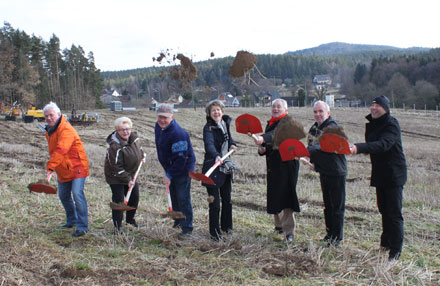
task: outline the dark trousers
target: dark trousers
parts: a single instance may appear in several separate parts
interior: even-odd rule
[[[207,188],[208,194],[214,197],[214,201],[209,204],[209,231],[212,238],[217,239],[221,237],[221,231],[228,232],[232,230],[232,212],[231,189],[231,175],[226,175],[224,183],[220,188]],[[221,209],[220,224],[219,226],[220,203],[220,201],[222,205]]]
[[[181,212],[185,215],[186,219],[175,219],[174,226],[180,226],[183,232],[193,232],[193,212],[190,192],[191,186],[191,178],[188,176],[180,176],[178,177],[174,177],[171,179],[171,183],[169,187],[173,210]]]
[[[346,191],[345,193],[346,176],[329,176],[320,174],[321,189],[322,189],[324,205],[324,213],[326,229],[327,233],[326,237],[330,240],[334,240],[339,241],[343,240],[343,229],[344,223],[345,205],[345,201]]]
[[[381,237],[381,246],[390,249],[390,256],[400,255],[402,250],[404,234],[404,221],[402,213],[403,190],[403,186],[395,186],[386,188],[380,187],[376,187],[377,203],[379,211],[382,217],[382,227],[383,229]]]
[[[126,222],[129,223],[133,221],[139,202],[139,187],[136,182],[128,201],[128,205],[136,208],[136,209],[127,211],[126,218]],[[116,203],[124,203],[124,197],[128,191],[128,185],[118,184],[109,184],[112,191],[112,201]],[[112,215],[113,223],[116,228],[120,228],[122,226],[123,212],[124,211],[112,210]]]

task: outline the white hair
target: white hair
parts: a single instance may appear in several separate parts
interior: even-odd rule
[[[114,126],[116,130],[117,128],[122,126],[124,124],[128,124],[130,128],[131,128],[133,124],[132,123],[131,119],[127,117],[119,117],[121,118],[117,118],[114,122]]]
[[[288,109],[288,105],[286,100],[279,98],[272,101],[272,106],[278,101],[280,101],[284,108],[285,109],[287,110]]]
[[[326,102],[319,100],[317,101],[313,104],[313,108],[317,107],[316,106],[316,105],[321,104],[323,104],[326,108],[327,112],[330,112],[330,108],[328,104]]]
[[[45,112],[51,109],[53,109],[57,114],[61,114],[61,110],[60,109],[57,105],[56,103],[51,101],[52,102],[50,102],[44,106],[43,111],[43,113],[47,113]]]

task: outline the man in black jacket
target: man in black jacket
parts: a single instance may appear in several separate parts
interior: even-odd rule
[[[320,101],[316,101],[313,108],[314,116],[316,121],[309,130],[308,141],[308,150],[310,154],[310,162],[314,164],[316,172],[319,172],[324,204],[324,214],[326,229],[326,235],[323,240],[328,242],[328,246],[333,245],[337,246],[343,239],[343,229],[345,209],[345,196],[346,176],[347,172],[345,155],[325,152],[321,151],[320,145],[318,139],[324,128],[331,126],[338,126],[337,122],[333,120],[330,114],[330,109],[327,103]]]
[[[403,187],[407,179],[407,172],[406,161],[402,146],[400,125],[396,119],[390,115],[389,100],[384,96],[379,96],[374,99],[370,109],[370,114],[366,117],[368,121],[365,134],[366,143],[358,143],[350,147],[352,154],[363,153],[370,154],[372,167],[371,178],[371,186],[376,187],[378,209],[382,216],[382,225],[383,229],[381,237],[381,250],[385,250],[389,251],[389,260],[397,260],[401,254],[404,234],[404,221],[402,213]]]

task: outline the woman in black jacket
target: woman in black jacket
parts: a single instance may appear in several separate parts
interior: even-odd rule
[[[205,150],[205,154],[202,171],[204,173],[218,161],[222,163],[218,168],[216,168],[210,177],[216,185],[215,186],[203,184],[207,189],[209,196],[209,230],[211,238],[217,241],[221,239],[222,232],[229,233],[233,230],[232,218],[231,183],[235,166],[228,156],[223,162],[221,159],[229,150],[233,149],[237,150],[236,144],[231,136],[230,127],[231,118],[224,114],[224,104],[218,100],[214,100],[209,102],[206,108],[206,114],[207,122],[204,127],[203,132],[203,138]],[[220,199],[222,204],[221,215],[219,227]]]
[[[130,186],[134,184],[131,195],[127,205],[137,208],[139,201],[139,188],[138,183],[133,182],[133,178],[143,158],[144,153],[140,144],[140,140],[136,132],[132,132],[132,121],[127,117],[121,117],[114,120],[115,131],[110,134],[107,138],[108,147],[106,156],[104,169],[106,180],[112,191],[112,201],[116,203],[123,203],[124,197],[127,193]],[[123,211],[116,210],[112,210],[112,217],[115,229],[115,235],[121,231],[123,215]],[[134,218],[137,209],[127,211],[126,218],[126,222],[136,227],[139,227]]]
[[[294,238],[295,221],[293,212],[300,212],[299,202],[297,197],[296,188],[298,178],[299,166],[298,160],[282,161],[280,153],[278,149],[273,149],[273,138],[276,128],[280,122],[288,113],[286,100],[281,99],[275,99],[272,103],[272,116],[266,127],[264,134],[257,137],[256,144],[259,145],[258,152],[261,156],[266,155],[267,177],[267,213],[274,215],[275,230],[279,232],[284,232],[287,242],[292,242]]]

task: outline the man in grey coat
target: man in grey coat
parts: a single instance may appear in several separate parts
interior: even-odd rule
[[[404,221],[402,213],[403,187],[407,179],[407,170],[406,161],[402,146],[400,125],[396,119],[390,115],[390,101],[384,96],[379,96],[374,99],[370,109],[370,114],[366,117],[368,121],[365,134],[366,143],[358,143],[350,147],[352,154],[364,153],[370,155],[372,167],[371,178],[371,186],[376,187],[377,202],[379,211],[382,216],[382,223],[383,231],[381,237],[381,250],[389,251],[389,259],[390,261],[399,259],[402,250],[404,234]]]

